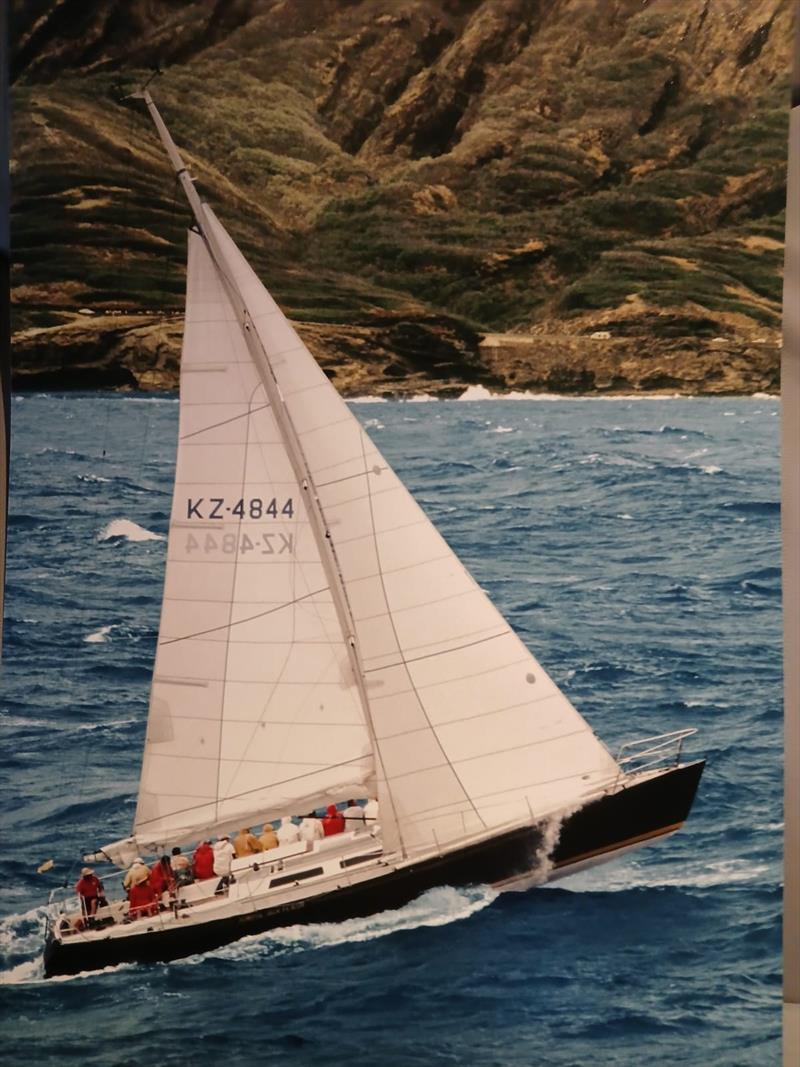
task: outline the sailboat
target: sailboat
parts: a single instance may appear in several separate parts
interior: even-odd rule
[[[337,921],[399,907],[433,886],[482,884],[519,889],[577,871],[675,832],[688,816],[704,763],[680,761],[689,728],[632,743],[615,758],[542,668],[455,555],[361,427],[197,189],[147,89],[141,93],[194,215],[188,238],[187,299],[180,382],[179,438],[162,608],[138,799],[132,834],[93,853],[120,867],[219,835],[356,798],[377,800],[378,817],[360,828],[310,842],[295,842],[232,861],[232,883],[220,892],[216,877],[185,886],[158,914],[132,920],[126,901],[110,902],[87,924],[75,900],[52,901],[43,957],[48,977],[129,962],[171,960],[286,924]]]

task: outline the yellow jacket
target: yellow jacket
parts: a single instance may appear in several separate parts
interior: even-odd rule
[[[263,851],[262,845],[258,838],[249,831],[241,831],[234,840],[233,843],[236,853],[237,858],[241,858],[245,856],[254,854]]]
[[[263,830],[260,836],[259,841],[262,849],[265,851],[279,847],[279,842],[274,830],[271,825],[266,825]]]
[[[125,875],[123,882],[123,886],[127,890],[133,885],[138,885],[148,881],[150,874],[150,870],[145,864],[134,862]]]

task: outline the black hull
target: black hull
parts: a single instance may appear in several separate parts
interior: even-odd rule
[[[399,908],[427,890],[440,885],[461,886],[509,882],[534,870],[542,857],[543,827],[533,825],[397,870],[361,884],[339,888],[313,898],[288,903],[203,924],[97,941],[75,941],[64,945],[52,936],[46,941],[44,959],[46,977],[102,968],[126,962],[151,962],[166,961],[214,949],[243,937],[287,925],[333,922]],[[688,815],[705,764],[698,762],[663,774],[594,801],[566,819],[551,858],[555,870],[612,857],[616,851],[659,837],[678,829]]]

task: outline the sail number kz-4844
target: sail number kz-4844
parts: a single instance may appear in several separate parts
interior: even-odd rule
[[[198,519],[203,520],[212,519],[223,520],[229,515],[236,518],[256,520],[270,518],[276,518],[280,515],[292,518],[294,514],[293,500],[290,496],[280,508],[276,497],[267,502],[260,498],[240,499],[233,505],[227,504],[225,498],[199,498],[195,499],[187,498],[187,519]]]

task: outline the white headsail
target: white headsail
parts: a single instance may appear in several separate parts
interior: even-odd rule
[[[273,301],[217,219],[208,211],[208,224],[236,287],[243,293],[302,447],[329,530],[352,615],[372,724],[402,840],[407,850],[451,843],[471,833],[557,811],[612,780],[619,773],[616,762],[491,603],[387,463],[289,324],[275,313]]]
[[[169,541],[166,585],[135,834],[140,842],[180,841],[235,821],[301,811],[326,800],[378,788],[387,848],[400,844],[404,852],[453,847],[465,837],[567,809],[616,778],[617,763],[503,619],[381,456],[212,212],[199,199],[154,107],[146,98],[194,210],[200,233],[190,235],[189,283],[182,372],[179,457]]]

